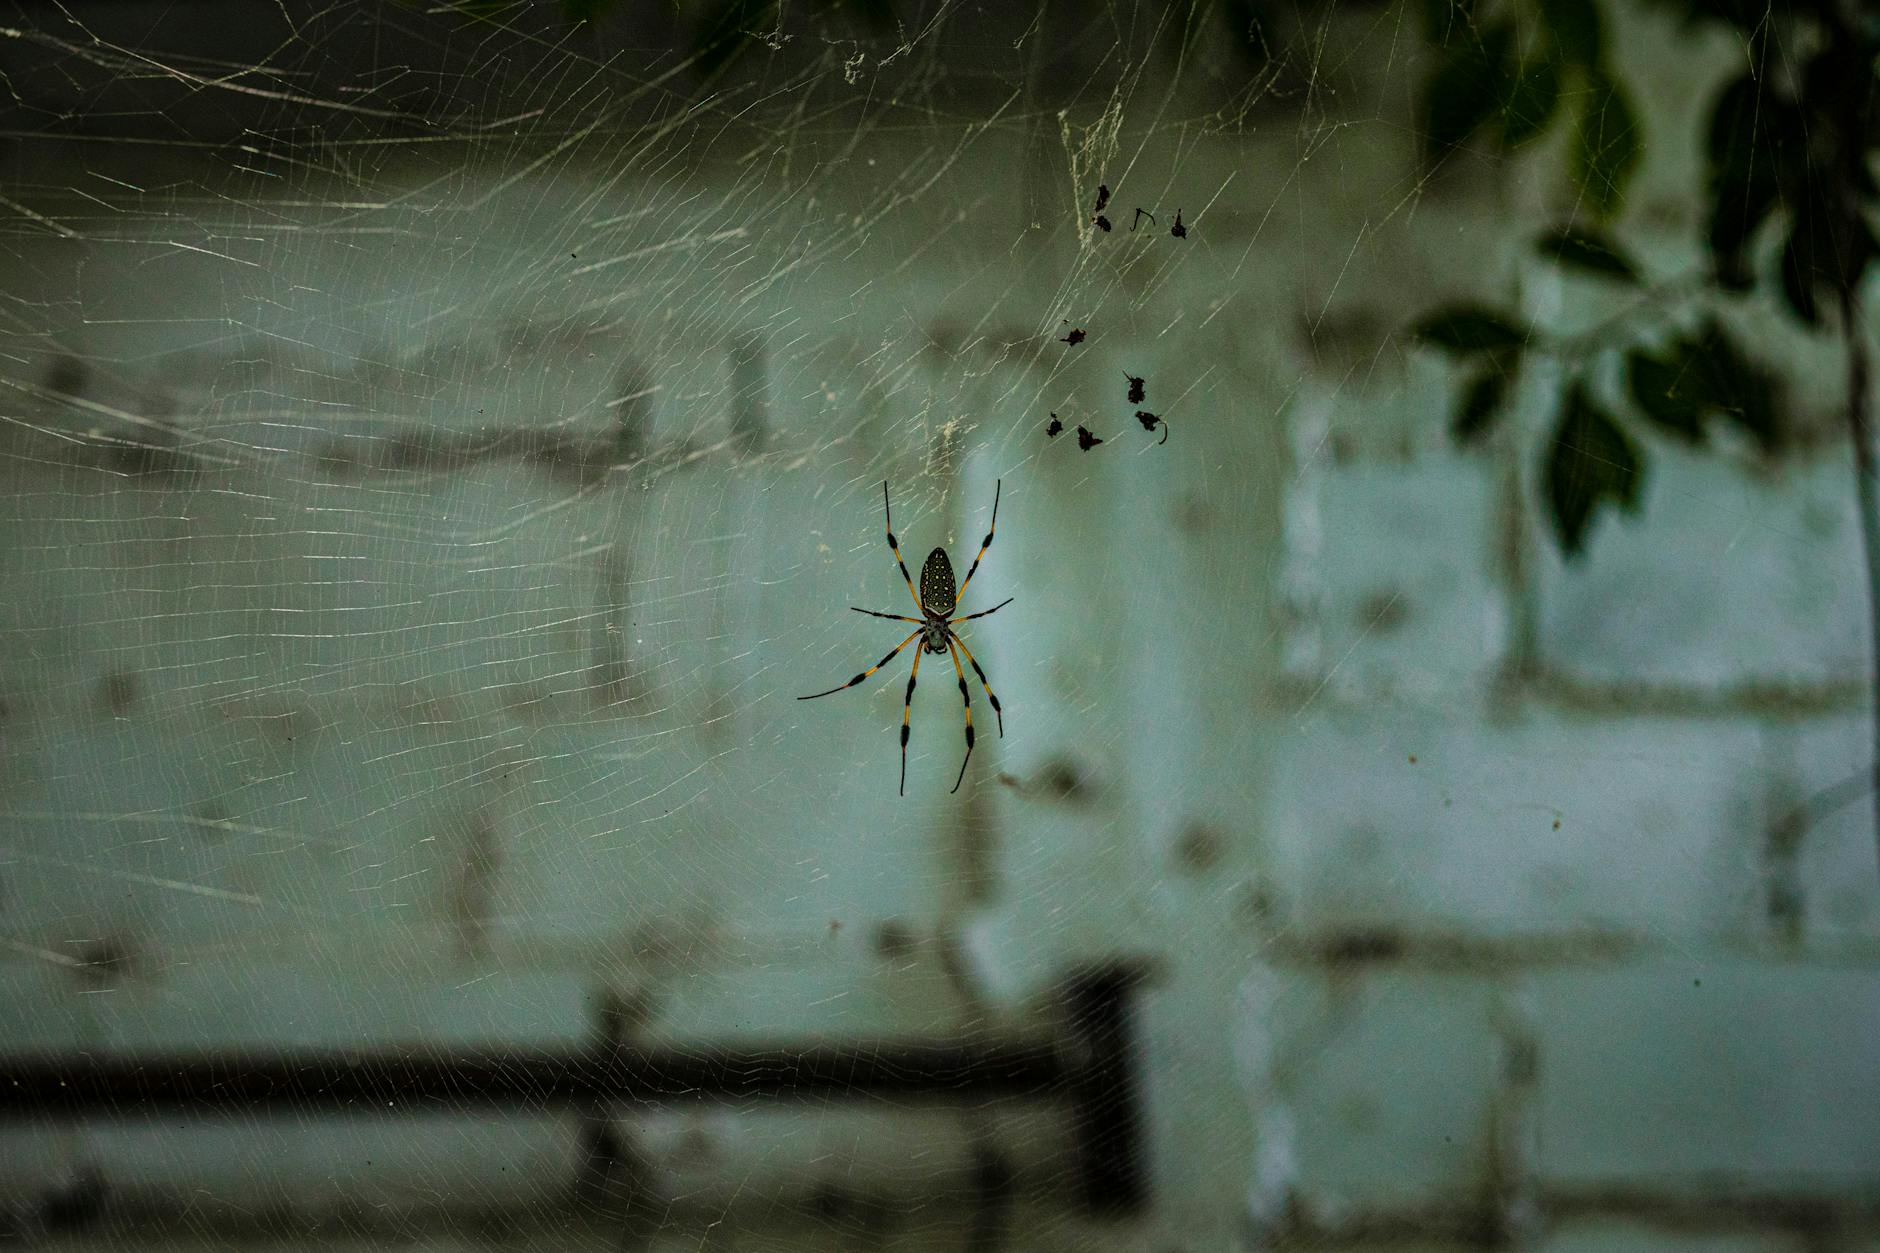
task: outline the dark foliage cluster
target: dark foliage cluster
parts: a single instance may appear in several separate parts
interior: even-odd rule
[[[1572,127],[1571,160],[1574,178],[1589,205],[1602,217],[1616,212],[1642,154],[1642,137],[1630,97],[1609,68],[1603,21],[1593,0],[1542,0],[1527,8],[1509,4],[1496,11],[1465,0],[1427,0],[1426,35],[1442,52],[1422,91],[1419,118],[1427,155],[1436,160],[1478,135],[1491,136],[1503,149],[1517,149],[1545,135],[1564,114]]]
[[[1771,46],[1780,35],[1766,7],[1755,10],[1734,0],[1686,0],[1691,21],[1726,21],[1739,30],[1750,52],[1751,66],[1725,86],[1712,111],[1707,132],[1708,238],[1720,285],[1735,292],[1748,290],[1758,281],[1752,248],[1767,222],[1780,218],[1779,286],[1790,310],[1805,324],[1817,327],[1880,252],[1871,220],[1877,192],[1873,162],[1880,154],[1880,131],[1871,107],[1877,58],[1880,54],[1880,9],[1807,2],[1789,9],[1790,40]]]
[[[1786,428],[1781,380],[1737,342],[1722,315],[1733,300],[1773,285],[1794,317],[1810,329],[1851,318],[1860,277],[1880,252],[1873,227],[1880,134],[1872,107],[1880,22],[1872,10],[1820,0],[1775,7],[1739,0],[1656,0],[1692,28],[1725,25],[1748,51],[1744,69],[1718,92],[1708,114],[1704,216],[1710,263],[1708,281],[1686,299],[1697,328],[1665,339],[1623,319],[1587,338],[1551,340],[1509,313],[1476,304],[1449,305],[1420,319],[1415,336],[1466,368],[1450,425],[1459,443],[1477,442],[1491,430],[1526,360],[1539,353],[1571,361],[1606,347],[1622,349],[1624,417],[1600,403],[1584,380],[1569,383],[1560,397],[1539,475],[1555,534],[1569,557],[1582,552],[1591,522],[1603,506],[1636,510],[1647,465],[1646,445],[1627,429],[1634,420],[1658,435],[1701,446],[1715,420],[1735,425],[1768,457],[1781,452]],[[1420,94],[1426,157],[1438,162],[1462,144],[1491,138],[1504,152],[1534,142],[1564,118],[1570,127],[1568,170],[1585,217],[1547,230],[1533,241],[1538,253],[1581,279],[1644,289],[1647,277],[1609,231],[1644,151],[1645,135],[1624,87],[1611,70],[1599,11],[1590,0],[1537,0],[1480,5],[1431,0],[1426,29],[1439,54]]]
[[[1749,435],[1766,455],[1781,451],[1780,380],[1748,355],[1714,315],[1692,333],[1679,335],[1661,346],[1636,341],[1623,352],[1625,399],[1646,428],[1691,446],[1706,445],[1713,420],[1730,423]],[[1602,503],[1635,511],[1645,475],[1646,453],[1624,422],[1596,399],[1584,379],[1571,383],[1560,397],[1541,472],[1549,514],[1564,552],[1582,552],[1589,526]],[[1571,352],[1576,344],[1549,341],[1511,316],[1480,305],[1452,305],[1427,316],[1416,328],[1417,337],[1469,369],[1451,419],[1451,435],[1465,446],[1483,440],[1499,418],[1509,391],[1530,354]],[[1550,232],[1539,240],[1542,250],[1562,264],[1604,277],[1619,277],[1605,268],[1613,262],[1630,267],[1629,260],[1577,232]],[[1576,240],[1571,250],[1603,258],[1595,264],[1568,259],[1549,247],[1567,234]]]

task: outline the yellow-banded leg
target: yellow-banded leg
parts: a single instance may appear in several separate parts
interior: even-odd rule
[[[979,565],[996,534],[996,517],[1002,481],[996,481],[995,486],[995,503],[990,525],[979,552],[960,585],[955,602],[956,606],[963,601],[967,588]]]
[[[1012,602],[1016,597],[1011,597],[990,609],[976,613],[948,619],[949,626],[991,615]]]
[[[915,689],[919,666],[925,651],[924,646],[918,649],[905,693],[903,723],[900,734],[901,752],[901,770],[900,795],[905,796],[906,753],[909,740],[911,700]]]
[[[1002,708],[999,700],[990,687],[984,671],[963,640],[953,635],[952,640],[965,655],[972,667],[995,712],[1001,738],[1003,734],[1002,721]]]
[[[891,510],[889,506],[888,483],[884,479],[884,514],[886,518],[886,536],[911,596],[914,600],[917,607],[924,614],[925,610],[918,594],[915,590],[911,576],[898,548],[898,542],[892,527]]]
[[[888,654],[873,666],[854,677],[846,683],[819,693],[795,698],[799,700],[814,699],[847,689],[861,683],[891,660],[912,641],[922,634],[921,630],[917,630],[909,635]]]
[[[953,661],[964,708],[966,754],[953,791],[957,792],[962,782],[966,767],[970,760],[975,738],[971,712],[969,691],[959,659],[958,653],[954,651],[955,639],[948,637],[948,652]]]

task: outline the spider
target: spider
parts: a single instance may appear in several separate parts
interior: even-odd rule
[[[1011,597],[988,610],[957,617],[952,616],[994,537],[1001,484],[995,484],[995,503],[988,531],[964,581],[955,589],[953,568],[943,547],[933,549],[923,567],[920,589],[917,593],[892,529],[887,482],[883,484],[888,543],[921,617],[911,617],[851,607],[852,611],[895,621],[914,623],[918,627],[877,663],[839,686],[797,700],[817,699],[858,685],[895,658],[913,640],[920,639],[904,697],[903,721],[900,733],[901,769],[900,794],[905,795],[906,756],[910,730],[909,715],[922,655],[947,653],[952,659],[964,708],[966,754],[953,790],[958,792],[975,742],[969,693],[959,655],[964,653],[994,710],[1003,737],[1002,708],[977,660],[953,628],[956,624],[992,614],[1015,599]]]

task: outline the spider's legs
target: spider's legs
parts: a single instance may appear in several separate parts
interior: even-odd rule
[[[912,641],[920,635],[921,631],[917,630],[909,635],[888,654],[873,666],[854,677],[846,683],[819,693],[795,698],[799,700],[814,699],[847,689],[861,683],[891,660]]]
[[[980,562],[993,540],[996,532],[996,516],[1002,482],[995,480],[995,503],[990,525],[981,547],[959,588],[955,602],[956,606],[963,601],[967,588]]]
[[[949,619],[949,625],[984,617],[990,615],[1006,605],[1012,603],[1013,598],[1009,598],[990,609],[961,617]]]
[[[1003,736],[1002,717],[1002,708],[999,700],[990,687],[984,671],[963,640],[949,632],[949,638],[966,657],[973,669],[994,710],[998,723],[999,735]]]
[[[910,727],[909,718],[911,707],[911,699],[914,692],[920,663],[926,649],[918,648],[905,692],[903,723],[900,734],[901,756],[901,771],[900,794],[905,795],[906,752],[909,740]]]
[[[948,651],[955,667],[959,690],[963,700],[964,708],[966,753],[953,792],[957,792],[960,786],[973,749],[975,735],[971,716],[970,696],[958,655],[954,650],[955,641],[948,639]]]
[[[872,611],[852,606],[851,610],[880,618],[904,622],[923,623],[925,619]]]
[[[884,514],[886,518],[886,527],[887,539],[910,593],[921,612],[925,612],[919,596],[915,590],[907,567],[898,549],[898,542],[892,528],[891,512],[888,495],[888,483],[884,479]]]

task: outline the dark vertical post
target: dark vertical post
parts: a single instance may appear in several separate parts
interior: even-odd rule
[[[964,1242],[967,1253],[993,1253],[1005,1245],[1009,1236],[1015,1172],[1006,1157],[984,1136],[973,1147],[972,1185],[973,1189],[973,1214]]]
[[[1103,965],[1069,975],[1063,986],[1064,1005],[1077,1061],[1073,1068],[1072,1120],[1080,1145],[1082,1203],[1093,1212],[1120,1216],[1138,1211],[1147,1199],[1146,1148],[1128,992],[1144,979],[1145,971],[1125,965]]]
[[[733,445],[741,454],[761,451],[768,441],[769,426],[766,355],[761,337],[751,333],[738,340],[731,351],[732,404],[730,418],[730,434]]]
[[[649,373],[637,364],[630,363],[622,366],[616,375],[614,387],[616,395],[610,406],[615,410],[615,423],[613,456],[616,465],[633,466],[645,458],[650,448],[653,411],[651,400],[654,390]]]
[[[602,1093],[581,1104],[579,1140],[584,1154],[575,1183],[575,1202],[584,1208],[598,1208],[605,1199],[622,1154],[618,1135],[610,1117],[610,1104]],[[626,1008],[618,996],[609,991],[602,994],[589,1050],[595,1064],[604,1064],[616,1056],[625,1041],[627,1026]]]
[[[615,1120],[616,1109],[603,1084],[580,1108],[580,1139],[584,1154],[574,1185],[577,1205],[604,1214],[619,1223],[623,1253],[637,1253],[650,1247],[663,1209],[654,1193],[656,1176],[632,1137]],[[609,989],[601,994],[588,1057],[598,1076],[613,1072],[644,1026],[651,1008],[643,994],[627,998]]]

